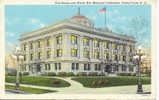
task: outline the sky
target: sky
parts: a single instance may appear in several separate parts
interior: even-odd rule
[[[12,52],[14,49],[15,45],[19,45],[19,39],[18,41],[19,36],[25,32],[30,32],[50,25],[56,22],[57,21],[61,21],[65,19],[66,18],[68,19],[76,15],[78,11],[78,7],[80,7],[80,10],[81,14],[87,17],[93,21],[95,25],[93,25],[97,28],[104,28],[105,26],[105,17],[104,13],[100,13],[99,10],[105,7],[106,7],[106,25],[109,29],[118,34],[122,34],[135,37],[137,41],[136,45],[148,49],[151,47],[151,6],[147,5],[95,5],[46,5],[6,5],[5,8],[5,22],[6,46],[6,52]],[[134,22],[134,18],[137,23],[136,25],[132,24]]]

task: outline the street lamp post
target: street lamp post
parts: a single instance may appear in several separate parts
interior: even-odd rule
[[[140,69],[141,65],[141,60],[143,56],[144,58],[144,54],[141,52],[141,48],[139,48],[138,51],[137,51],[135,56],[134,57],[136,60],[138,68],[138,82],[137,93],[142,93],[143,92],[142,85],[141,73]]]
[[[22,52],[20,48],[18,47],[16,47],[16,49],[15,53],[14,53],[17,59],[17,63],[18,67],[17,67],[16,80],[16,90],[19,90],[19,72],[20,64],[20,60],[22,56]]]

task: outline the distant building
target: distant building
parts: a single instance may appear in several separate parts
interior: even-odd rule
[[[80,14],[80,9],[77,15],[72,17],[71,19],[64,19],[63,21],[57,22],[54,24],[44,28],[35,31],[22,34],[19,39],[21,44],[21,48],[23,49],[24,53],[24,66],[22,67],[22,71],[26,71],[32,74],[39,74],[47,72],[73,72],[76,74],[79,72],[95,72],[108,74],[125,73],[136,73],[136,68],[133,64],[133,58],[135,51],[135,44],[136,42],[134,37],[123,35],[116,34],[108,30],[96,29],[94,25],[93,21],[84,16]]]
[[[151,52],[150,51],[152,50],[145,50],[147,49],[143,50],[144,54],[145,52],[146,58],[142,59],[141,72],[147,74],[145,73],[150,73],[151,71]]]

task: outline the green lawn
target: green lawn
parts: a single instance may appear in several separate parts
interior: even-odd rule
[[[73,78],[71,79],[81,83],[82,84],[86,87],[95,88],[106,87],[117,86],[132,85],[137,85],[138,78],[136,77],[126,76],[122,76],[124,77],[81,77]],[[142,83],[145,84],[150,84],[151,82],[150,83],[151,79],[148,77],[143,77],[142,79]]]
[[[21,85],[19,91],[22,91],[28,93],[36,94],[40,94],[52,92],[58,92],[56,91],[49,90],[41,89],[33,88],[27,87],[23,87]],[[5,85],[5,88],[12,90],[16,90],[15,86],[9,85]]]
[[[71,85],[69,83],[63,80],[55,78],[49,78],[43,77],[39,77],[25,76],[26,77],[22,77],[22,81],[20,81],[21,84],[25,84],[34,85],[40,86],[55,87],[68,87]],[[15,83],[16,81],[16,77],[14,76],[6,76],[5,79],[6,82],[11,83]]]

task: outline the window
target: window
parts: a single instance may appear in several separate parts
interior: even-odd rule
[[[92,69],[90,68],[90,64],[88,64],[88,70]]]
[[[95,70],[98,70],[98,66],[99,65],[95,64]]]
[[[89,56],[89,51],[86,49],[84,49],[84,53],[83,51],[84,57],[88,58]]]
[[[24,55],[24,61],[26,61],[26,55]]]
[[[47,64],[45,64],[45,70],[47,70]]]
[[[75,63],[72,63],[72,70],[76,69],[75,68]]]
[[[76,70],[80,69],[79,68],[79,63],[76,63]]]
[[[87,64],[84,64],[84,70],[87,70]]]
[[[41,53],[43,52],[39,52],[38,55],[38,59],[42,59],[43,54]]]
[[[120,50],[123,50],[123,45],[121,44],[120,46]]]
[[[105,59],[109,59],[109,57],[108,53],[104,53],[104,57]]]
[[[71,49],[71,53],[72,57],[77,57],[77,49]]]
[[[130,44],[128,47],[128,51],[131,52],[132,52],[132,48]]]
[[[51,51],[49,51],[51,50],[47,51],[47,58],[50,58],[51,56]]]
[[[123,57],[124,56],[120,55],[120,61],[123,61]]]
[[[71,38],[72,44],[77,44],[77,36],[73,36],[72,34]]]
[[[30,47],[32,50],[34,46],[34,42],[31,42]]]
[[[95,59],[99,59],[99,52],[95,51],[94,54]]]
[[[47,40],[47,46],[50,46],[51,40],[50,36]]]
[[[83,41],[84,46],[89,46],[89,42],[87,38],[84,38]]]
[[[24,51],[26,51],[27,46],[28,45],[24,44]]]
[[[38,47],[41,48],[43,43],[42,39],[41,41],[40,39],[38,42]]]
[[[104,42],[104,46],[105,50],[107,48],[109,48],[109,46],[108,42]]]
[[[123,56],[123,61],[126,61],[126,56]]]
[[[63,50],[59,49],[57,51],[57,57],[61,57],[62,55],[62,51]]]
[[[52,69],[51,68],[51,65],[49,63],[48,65],[48,70]]]
[[[100,72],[101,68],[101,65],[99,64],[98,69]]]
[[[129,71],[132,72],[134,71],[133,67],[129,67]]]
[[[62,44],[62,36],[58,36],[57,39],[57,44]]]
[[[55,63],[55,70],[57,70],[57,63]]]
[[[115,60],[117,61],[118,60],[118,56],[116,54],[115,56]]]
[[[117,49],[117,47],[116,43],[112,43],[112,45],[113,49]]]
[[[33,52],[30,56],[30,60],[33,60],[34,54]]]
[[[126,66],[122,65],[122,71],[126,71]]]
[[[99,47],[99,41],[98,40],[94,40],[94,45],[95,47]]]
[[[115,56],[116,55],[112,54],[112,59],[115,60]]]
[[[61,70],[61,63],[59,63],[59,70]]]

